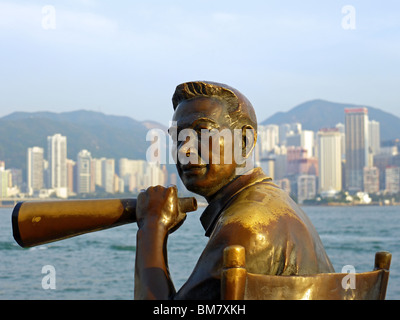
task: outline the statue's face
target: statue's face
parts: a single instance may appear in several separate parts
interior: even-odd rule
[[[187,189],[205,197],[210,197],[233,179],[236,175],[235,170],[237,166],[234,158],[233,145],[233,131],[230,125],[230,118],[222,103],[217,100],[208,98],[198,98],[189,101],[185,101],[179,104],[176,109],[173,118],[173,123],[177,126],[176,131],[177,135],[174,139],[173,152],[177,152],[178,157],[176,162],[177,170],[181,178]],[[232,139],[223,139],[221,135],[215,135],[215,134],[222,131],[225,132],[232,132]],[[186,133],[194,133],[196,137],[192,135],[185,139]],[[226,159],[224,149],[231,148],[226,154]],[[211,135],[207,136],[207,131],[209,135],[211,130]]]

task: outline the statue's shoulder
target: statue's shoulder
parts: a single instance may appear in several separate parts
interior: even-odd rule
[[[260,210],[267,213],[278,214],[282,210],[287,211],[297,206],[287,193],[281,189],[270,180],[258,182],[245,188],[236,194],[225,209],[230,211],[234,209],[238,209],[247,211],[250,210]]]
[[[244,227],[253,229],[255,225],[263,227],[272,225],[283,217],[287,220],[299,220],[299,217],[297,213],[298,208],[294,201],[290,198],[288,194],[270,181],[262,181],[247,187],[239,192],[233,197],[228,205],[224,209],[220,218],[225,225],[233,222],[237,222]]]

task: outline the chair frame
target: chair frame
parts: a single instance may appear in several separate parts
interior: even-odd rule
[[[226,300],[331,300],[383,300],[385,299],[388,282],[391,259],[391,253],[387,252],[377,252],[375,255],[375,266],[373,271],[361,273],[325,273],[310,275],[299,275],[287,276],[265,275],[255,274],[247,272],[245,265],[245,248],[238,245],[225,247],[224,254],[224,258],[221,282],[221,299]],[[355,288],[348,284],[349,279],[354,280]]]

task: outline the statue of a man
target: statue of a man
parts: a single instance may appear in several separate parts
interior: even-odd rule
[[[174,147],[177,154],[177,170],[187,189],[204,197],[209,204],[200,218],[209,240],[187,282],[176,292],[168,270],[166,242],[169,233],[176,230],[184,221],[186,215],[178,211],[177,192],[176,187],[165,188],[160,186],[151,187],[139,194],[137,210],[138,228],[135,273],[135,299],[220,299],[221,272],[224,247],[231,245],[242,245],[246,250],[246,269],[251,273],[278,275],[301,275],[330,272],[335,272],[315,229],[306,215],[286,193],[275,185],[260,169],[248,166],[256,141],[257,120],[252,105],[239,91],[226,85],[212,82],[198,81],[185,83],[177,86],[173,99],[174,114],[173,121],[177,135],[186,129],[199,135],[195,143],[190,144],[188,140],[174,138]],[[207,139],[201,139],[202,133],[219,132],[224,130],[232,133],[232,137],[242,137],[238,139],[230,139],[217,135],[219,139],[212,139],[213,135],[209,134]],[[241,157],[247,161],[238,161]]]

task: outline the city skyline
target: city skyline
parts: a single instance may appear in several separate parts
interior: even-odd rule
[[[119,159],[119,171],[117,176],[114,158],[93,158],[88,150],[84,149],[80,150],[76,156],[76,161],[66,158],[67,142],[67,137],[58,133],[47,137],[48,146],[45,154],[43,147],[32,147],[27,149],[27,183],[26,192],[28,196],[41,197],[45,198],[50,196],[54,191],[54,195],[59,198],[66,198],[80,194],[92,194],[98,192],[97,187],[100,187],[107,193],[125,192],[125,188],[130,192],[136,192],[151,185],[167,184],[169,175],[165,168],[153,163],[148,163],[143,160],[133,160],[125,158]],[[2,170],[4,173],[5,165],[2,161]]]
[[[259,140],[255,150],[255,165],[262,168],[280,186],[297,198],[300,203],[318,196],[327,197],[336,197],[341,191],[366,192],[365,199],[370,200],[367,195],[379,192],[394,194],[400,191],[400,177],[397,177],[400,165],[400,156],[397,147],[380,146],[379,140],[380,122],[368,119],[368,110],[364,108],[344,109],[345,124],[339,123],[333,128],[327,128],[316,131],[304,130],[301,123],[278,125],[260,125],[258,129]],[[33,146],[27,149],[27,195],[41,193],[40,184],[44,187],[47,176],[47,188],[54,189],[56,196],[63,198],[76,194],[96,193],[96,186],[102,187],[106,193],[125,192],[136,192],[151,185],[161,184],[165,186],[168,181],[178,183],[175,173],[168,172],[166,163],[153,163],[157,159],[100,158],[93,158],[89,150],[83,149],[78,152],[74,160],[66,157],[67,137],[57,134],[47,137],[48,145],[46,152],[42,148]],[[1,162],[3,198],[5,180],[11,181],[12,175]],[[39,161],[44,162],[41,169]],[[118,171],[115,165],[118,160]]]

